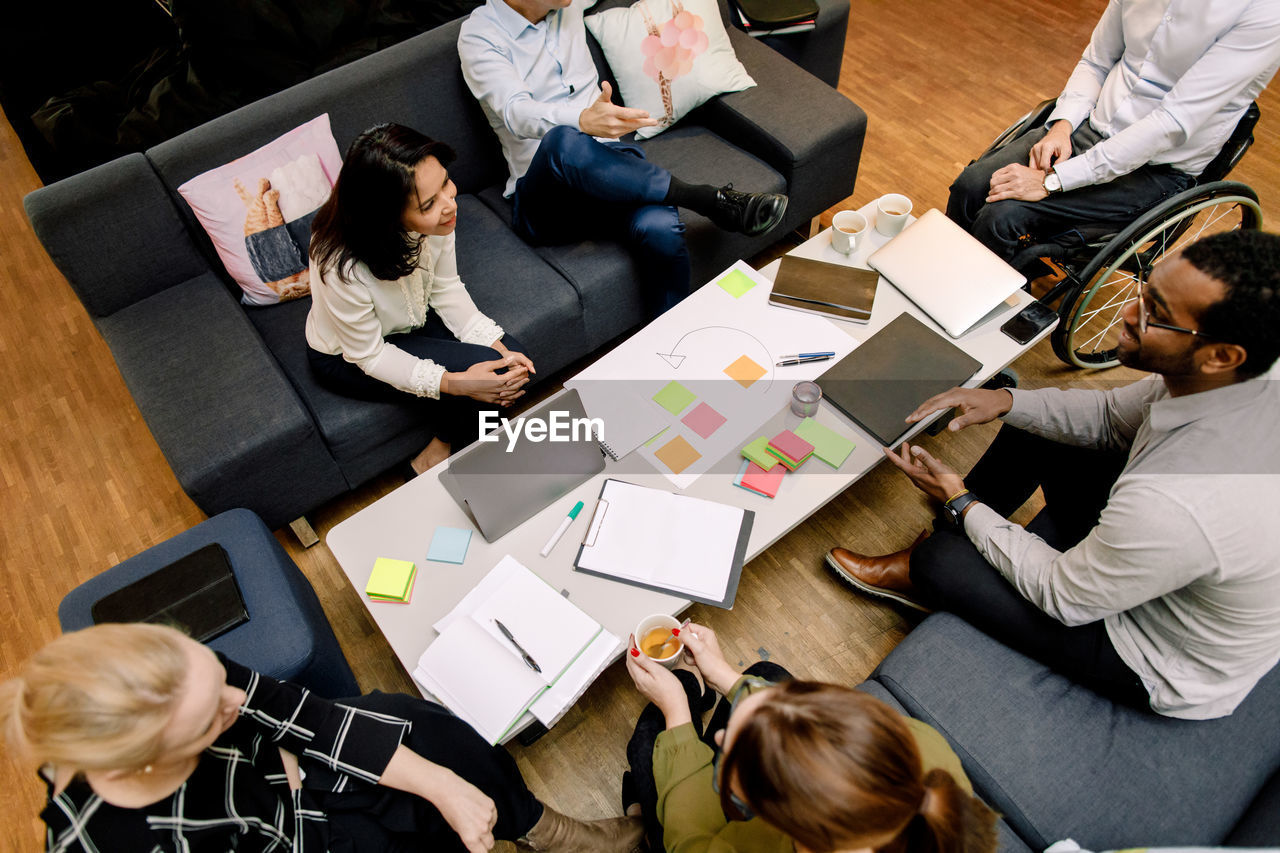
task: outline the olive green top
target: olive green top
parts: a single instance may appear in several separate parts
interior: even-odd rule
[[[712,788],[714,751],[698,738],[691,722],[660,734],[655,743],[653,765],[658,795],[657,816],[664,829],[664,845],[667,853],[794,853],[794,843],[790,837],[758,817],[745,821],[727,821],[722,811],[719,796]],[[959,759],[941,735],[927,724],[911,718],[904,719],[915,739],[925,772],[939,767],[950,773],[959,787],[972,795],[972,785],[964,773]]]

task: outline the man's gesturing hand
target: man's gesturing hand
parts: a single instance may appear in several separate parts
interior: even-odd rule
[[[605,80],[601,85],[600,95],[590,107],[582,111],[579,118],[579,126],[582,131],[592,136],[614,139],[643,127],[657,125],[657,120],[651,118],[646,110],[619,107],[611,102],[611,85]]]
[[[946,427],[951,431],[957,431],[971,425],[987,423],[1008,413],[1012,406],[1012,394],[1006,390],[997,390],[954,388],[935,395],[924,402],[904,420],[908,423],[916,423],[934,413],[952,408],[957,409],[957,414]]]
[[[1068,121],[1060,120],[1055,122],[1043,138],[1031,148],[1029,162],[1030,167],[1047,173],[1058,162],[1068,159],[1072,155],[1071,134],[1072,128]]]
[[[884,448],[884,452],[891,462],[908,476],[919,489],[940,502],[944,502],[964,490],[964,483],[960,475],[948,466],[932,457],[929,453],[919,446],[912,446],[904,442],[900,455],[894,452],[893,448]]]

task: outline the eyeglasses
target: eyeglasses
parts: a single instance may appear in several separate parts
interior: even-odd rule
[[[1184,327],[1158,322],[1150,319],[1150,310],[1148,306],[1147,283],[1144,275],[1139,275],[1137,285],[1138,319],[1139,332],[1146,334],[1148,326],[1191,335],[1213,341],[1221,342],[1221,339],[1206,334],[1202,332]]]
[[[742,679],[737,687],[728,698],[730,710],[729,714],[730,718],[740,699],[756,690],[773,686],[776,683],[754,676],[747,676]],[[738,814],[729,817],[736,820],[747,821],[754,818],[755,814],[751,807],[747,804],[731,790],[729,794],[729,802]],[[712,782],[714,793],[721,794],[721,763],[725,750],[722,748],[717,750],[713,763],[713,778]]]

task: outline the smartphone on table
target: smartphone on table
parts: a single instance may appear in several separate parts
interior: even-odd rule
[[[1033,301],[1001,326],[1001,331],[1018,343],[1024,345],[1028,343],[1043,330],[1052,326],[1059,320],[1058,313],[1053,309],[1039,301]]]

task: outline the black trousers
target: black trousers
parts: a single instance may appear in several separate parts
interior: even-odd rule
[[[1067,627],[1025,599],[982,555],[962,531],[942,522],[935,525],[935,532],[915,549],[910,560],[910,576],[922,599],[934,609],[954,612],[988,635],[1104,695],[1133,706],[1148,708],[1148,695],[1135,673],[1118,657],[1101,620],[1084,626]],[[1068,446],[1004,425],[991,446],[966,478],[966,486],[986,504],[1006,517],[1020,507],[1038,487],[1043,488],[1046,506],[1026,528],[1062,551],[1079,543],[1096,524],[1113,485],[1127,461],[1127,453]]]
[[[1147,165],[1111,181],[1057,193],[1035,202],[1008,199],[987,204],[992,173],[1012,163],[1027,165],[1031,148],[1045,136],[1046,128],[1032,131],[965,168],[951,186],[946,215],[1019,270],[1027,274],[1037,264],[1035,251],[1022,249],[1043,243],[1084,224],[1125,226],[1166,198],[1191,186],[1195,178],[1166,165]],[[1088,150],[1103,139],[1086,119],[1071,136],[1073,156]]]
[[[425,758],[451,770],[481,790],[496,803],[498,818],[493,831],[495,839],[512,841],[524,835],[541,818],[543,806],[528,789],[513,758],[503,748],[491,746],[467,724],[439,705],[406,695],[377,693],[338,701],[345,705],[408,719],[413,725],[403,744]],[[443,853],[466,853],[461,841],[434,805],[415,795],[380,786],[358,785],[350,792],[321,794],[317,799],[329,818],[331,853],[404,853],[427,850]]]
[[[627,747],[627,756],[636,800],[641,805],[647,840],[650,851],[663,851],[663,829],[656,816],[657,792],[653,769],[653,754],[656,738],[667,728],[664,716],[654,703],[649,703],[642,711]],[[714,739],[715,732],[725,729],[732,709],[727,698],[721,697],[705,728],[702,723],[702,717],[715,695],[709,688],[705,698],[696,678],[690,671],[678,669],[673,671],[684,687],[695,730],[700,738],[714,751],[719,751]],[[747,668],[744,673],[776,682],[793,680],[792,674],[779,665],[766,661],[760,661]]]
[[[430,423],[434,434],[456,451],[477,440],[479,436],[479,415],[484,410],[501,411],[498,407],[486,405],[467,397],[443,394],[439,399],[418,398],[368,375],[341,355],[322,353],[307,347],[309,363],[316,380],[324,387],[340,395],[368,401],[406,403],[420,407],[424,421]],[[418,358],[429,359],[441,365],[449,372],[462,372],[479,362],[496,360],[502,357],[498,351],[486,346],[463,343],[456,339],[436,313],[431,312],[423,326],[410,332],[387,336],[386,341]],[[527,350],[509,334],[503,334],[503,343],[508,349],[528,355]]]

